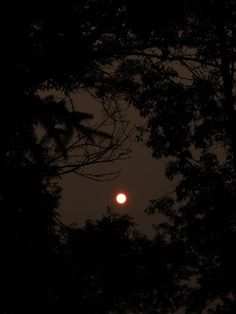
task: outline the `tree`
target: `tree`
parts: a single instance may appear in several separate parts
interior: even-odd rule
[[[171,159],[166,168],[166,174],[170,179],[179,178],[174,197],[164,197],[151,203],[149,211],[153,212],[157,211],[165,215],[168,219],[167,223],[159,226],[158,232],[162,234],[167,241],[177,241],[178,245],[185,248],[186,259],[179,274],[180,283],[187,281],[187,285],[180,284],[179,290],[189,313],[201,313],[215,302],[220,302],[224,305],[210,311],[223,312],[222,308],[233,308],[235,301],[235,255],[233,251],[235,240],[235,196],[236,144],[235,127],[236,123],[235,108],[235,18],[236,10],[235,1],[191,1],[187,0],[174,4],[167,1],[156,3],[149,1],[144,4],[130,4],[125,7],[125,24],[127,28],[127,37],[122,37],[122,50],[120,50],[120,62],[102,89],[104,97],[108,97],[105,89],[124,95],[127,101],[139,109],[141,115],[148,119],[147,130],[149,134],[148,146],[152,148],[154,157],[160,158],[167,157]],[[195,283],[192,287],[188,283]]]
[[[109,116],[93,128],[87,125],[85,121],[93,119],[91,115],[79,111],[78,107],[74,106],[70,96],[71,91],[92,89],[102,77],[100,63],[109,63],[109,57],[105,57],[97,52],[96,44],[105,31],[100,22],[101,17],[96,10],[96,3],[85,1],[77,4],[72,1],[57,4],[57,14],[54,14],[55,7],[53,2],[44,7],[46,3],[37,1],[33,5],[24,0],[20,5],[14,1],[4,6],[6,19],[1,20],[2,39],[4,43],[3,56],[1,63],[3,74],[1,78],[1,100],[3,104],[1,118],[1,155],[2,179],[0,192],[1,196],[1,206],[7,210],[2,210],[3,221],[7,222],[5,228],[9,231],[8,224],[18,225],[18,212],[30,213],[29,207],[36,207],[34,202],[38,202],[38,208],[43,201],[53,208],[45,212],[45,218],[48,222],[50,211],[52,219],[59,200],[60,189],[54,186],[53,178],[57,178],[63,174],[72,172],[98,180],[105,177],[96,173],[91,173],[81,170],[86,166],[102,163],[108,163],[120,158],[125,158],[130,150],[124,143],[129,135],[128,127],[123,120],[118,119],[120,111],[109,109]],[[60,102],[50,96],[45,98],[41,95],[43,90],[53,94],[53,89],[59,91],[64,95]],[[108,122],[113,123],[108,132],[103,128]],[[119,172],[107,173],[107,178],[116,176]],[[32,216],[26,223],[30,225],[32,220]],[[29,194],[34,185],[36,190]],[[17,220],[12,223],[13,217]],[[105,22],[109,18],[105,16]]]
[[[169,157],[173,159],[167,166],[166,173],[169,178],[181,177],[176,189],[175,198],[164,198],[152,202],[151,210],[159,209],[170,221],[159,227],[159,234],[166,248],[178,248],[186,254],[186,259],[177,260],[176,256],[170,254],[165,275],[173,279],[173,286],[169,285],[168,303],[163,293],[158,300],[165,311],[175,311],[185,303],[191,313],[201,313],[213,299],[221,300],[230,310],[235,306],[235,273],[233,267],[236,258],[231,254],[231,244],[235,237],[235,215],[229,201],[235,202],[235,171],[236,167],[235,110],[234,88],[235,80],[235,1],[210,0],[206,1],[182,0],[175,3],[171,1],[150,1],[143,3],[105,0],[98,2],[90,1],[68,1],[58,4],[51,2],[45,6],[44,1],[16,3],[12,1],[5,11],[7,18],[1,20],[2,41],[4,45],[2,62],[1,93],[3,106],[0,125],[2,142],[1,159],[2,180],[1,189],[2,220],[8,223],[0,229],[11,244],[4,252],[8,252],[10,247],[16,252],[28,252],[28,247],[46,252],[48,246],[41,245],[39,239],[49,231],[50,236],[44,236],[53,243],[52,238],[55,234],[54,215],[60,192],[51,179],[67,172],[78,172],[83,165],[95,162],[106,162],[122,156],[127,151],[119,150],[124,138],[122,133],[114,143],[114,138],[102,132],[88,128],[81,122],[91,117],[70,107],[70,92],[81,89],[88,90],[110,104],[119,97],[133,105],[148,119],[147,129],[150,135],[148,144],[153,150],[153,155],[158,158]],[[64,92],[65,99],[59,103],[51,98],[43,100],[37,93],[44,89]],[[35,208],[44,216],[33,224],[31,208]],[[17,222],[21,212],[26,215],[19,232]],[[218,145],[224,153],[224,158],[220,158],[214,149]],[[85,148],[81,156],[74,157],[74,150]],[[46,132],[46,136],[39,137],[38,126]],[[48,211],[40,211],[44,207],[44,201],[48,207]],[[57,253],[58,241],[52,250]],[[233,274],[230,279],[227,267]],[[222,215],[222,207],[227,214]],[[33,230],[42,230],[35,234]],[[209,280],[204,280],[207,273]],[[20,238],[22,245],[18,246]]]
[[[110,134],[103,130],[104,124],[108,122],[108,117],[99,127],[91,128],[84,122],[92,118],[90,114],[82,113],[71,101],[71,91],[92,89],[101,76],[98,62],[110,62],[107,58],[96,53],[96,44],[105,28],[100,29],[101,17],[90,1],[77,3],[65,1],[62,3],[39,1],[32,3],[24,1],[20,4],[15,1],[9,1],[3,8],[4,16],[1,20],[1,37],[3,45],[1,62],[2,75],[0,79],[1,102],[0,131],[1,136],[0,169],[1,173],[0,186],[1,228],[1,260],[5,262],[1,272],[5,289],[3,296],[2,312],[9,313],[43,311],[42,307],[51,302],[50,293],[53,274],[52,268],[59,255],[60,243],[56,210],[60,199],[60,190],[55,181],[61,174],[72,172],[99,179],[99,174],[81,172],[81,168],[91,164],[112,162],[118,158],[126,157],[129,150],[124,144],[128,136],[124,121],[118,126],[117,112],[109,117],[114,123]],[[60,102],[51,97],[43,98],[40,93],[46,90],[53,95],[53,89],[64,94]],[[109,176],[118,174],[113,172]]]
[[[75,226],[67,227],[65,231],[64,251],[63,260],[67,262],[64,264],[64,268],[60,272],[63,276],[64,281],[60,283],[60,294],[56,300],[55,305],[59,312],[64,313],[66,310],[72,312],[75,308],[83,313],[117,313],[156,313],[167,312],[173,305],[170,296],[170,290],[174,288],[176,277],[175,272],[168,272],[174,251],[174,246],[166,247],[161,238],[157,239],[153,241],[147,238],[137,230],[132,218],[126,215],[115,214],[109,209],[107,214],[102,217],[102,219],[94,221],[87,221],[83,228],[79,228]]]

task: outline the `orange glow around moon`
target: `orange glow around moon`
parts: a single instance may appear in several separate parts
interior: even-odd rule
[[[123,193],[120,193],[116,195],[116,202],[119,204],[125,204],[127,200],[127,196]]]

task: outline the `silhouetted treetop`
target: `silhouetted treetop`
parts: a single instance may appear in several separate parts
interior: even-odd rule
[[[186,313],[200,313],[215,302],[222,301],[226,307],[233,308],[235,300],[235,271],[234,267],[235,255],[232,249],[235,238],[235,214],[234,210],[235,198],[236,141],[235,132],[236,119],[235,110],[235,24],[236,5],[234,1],[181,1],[176,11],[181,10],[182,13],[173,17],[172,10],[175,6],[170,5],[170,11],[166,10],[165,3],[161,1],[155,5],[152,1],[149,6],[131,4],[126,6],[126,15],[127,37],[122,37],[118,60],[114,65],[113,71],[102,83],[97,95],[106,99],[115,95],[123,98],[137,108],[142,116],[147,118],[148,146],[152,148],[154,156],[158,158],[167,157],[171,159],[166,168],[166,174],[171,180],[179,178],[174,196],[164,197],[151,203],[150,210],[166,215],[167,222],[159,225],[157,230],[166,239],[166,243],[176,243],[177,247],[183,247],[186,257],[178,273],[180,298],[186,307]],[[188,283],[184,288],[181,283],[186,279]],[[217,306],[213,311],[224,310]],[[173,265],[178,264],[177,257]],[[188,286],[192,281],[193,287]]]
[[[234,245],[236,240],[235,225],[236,166],[235,99],[235,29],[236,3],[232,0],[202,0],[160,1],[148,0],[144,2],[112,0],[60,1],[37,1],[8,1],[4,7],[0,27],[2,49],[0,86],[1,96],[0,134],[1,138],[0,162],[1,252],[5,265],[2,269],[4,291],[2,308],[4,313],[72,313],[76,310],[82,313],[175,313],[182,309],[187,313],[233,313],[235,309],[235,293],[236,281]],[[156,158],[169,157],[165,175],[171,180],[178,179],[174,192],[150,202],[149,213],[157,212],[167,219],[156,226],[157,232],[155,239],[149,241],[137,231],[131,217],[115,215],[111,211],[99,221],[88,221],[84,228],[65,226],[58,220],[56,212],[60,199],[60,189],[53,178],[72,172],[97,180],[105,177],[84,170],[85,166],[108,163],[127,156],[130,148],[124,145],[130,134],[128,123],[121,114],[119,104],[121,100],[135,107],[147,121],[147,126],[140,131],[149,134],[147,143]],[[99,100],[106,114],[103,121],[94,126],[90,124],[93,115],[81,111],[80,104],[74,103],[73,93],[85,91]],[[109,123],[109,133],[104,127]],[[117,174],[112,171],[107,178]]]

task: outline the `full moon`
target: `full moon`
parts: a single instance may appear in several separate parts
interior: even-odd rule
[[[116,195],[116,202],[119,204],[125,204],[127,200],[127,198],[125,194],[124,193],[120,193]]]

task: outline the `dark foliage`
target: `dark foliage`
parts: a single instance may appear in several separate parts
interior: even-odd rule
[[[220,313],[233,311],[235,304],[235,254],[234,250],[235,238],[235,204],[236,190],[235,173],[236,169],[235,102],[235,1],[186,1],[178,2],[178,8],[182,13],[173,17],[162,2],[152,6],[150,0],[150,6],[146,5],[144,17],[139,11],[135,11],[138,6],[134,6],[135,20],[140,20],[139,26],[135,25],[132,29],[132,41],[126,43],[126,53],[107,85],[116,93],[124,93],[127,101],[138,109],[141,115],[148,119],[146,131],[149,135],[148,146],[152,148],[154,158],[168,157],[171,161],[167,164],[166,175],[170,180],[179,179],[174,194],[151,202],[148,213],[157,212],[166,216],[166,223],[157,226],[157,232],[166,239],[166,245],[173,242],[184,250],[185,258],[178,272],[180,297],[186,313],[201,313],[205,311]],[[173,259],[173,264],[180,262],[177,256]],[[160,19],[152,19],[153,14],[157,18],[161,12]],[[130,14],[132,22],[133,14],[131,9]],[[102,90],[106,95],[106,88]]]
[[[236,152],[235,113],[235,27],[236,1],[205,0],[157,1],[150,0],[140,4],[135,1],[71,1],[57,2],[33,1],[8,1],[3,8],[0,29],[2,45],[0,89],[2,102],[0,121],[1,146],[0,157],[1,259],[3,263],[1,270],[3,288],[1,310],[5,314],[26,313],[173,313],[182,309],[186,313],[235,313],[236,280],[234,247],[235,243]],[[170,180],[179,178],[174,194],[151,202],[147,212],[165,214],[167,222],[157,225],[157,237],[151,241],[138,234],[130,217],[109,214],[99,221],[88,222],[83,229],[62,226],[55,212],[60,199],[60,189],[53,179],[71,171],[97,180],[97,174],[84,173],[82,167],[96,163],[111,162],[126,155],[128,151],[123,145],[128,134],[116,132],[116,123],[111,135],[99,129],[89,127],[83,122],[92,119],[91,115],[81,112],[72,102],[71,93],[79,90],[88,90],[109,105],[120,98],[132,105],[147,119],[148,144],[156,158],[169,157],[166,174]],[[64,95],[59,101],[52,97],[56,90]],[[43,91],[52,96],[43,98]],[[116,116],[112,115],[112,122],[116,122]]]
[[[2,267],[1,276],[3,289],[1,309],[1,313],[30,313],[55,312],[56,289],[62,262],[62,243],[60,239],[60,228],[56,211],[60,198],[60,189],[54,180],[63,174],[72,172],[98,180],[105,177],[99,174],[83,171],[84,167],[98,163],[112,162],[127,155],[129,151],[124,145],[128,135],[118,129],[118,123],[114,123],[110,135],[102,129],[89,127],[85,122],[92,119],[91,115],[80,112],[77,104],[73,104],[70,92],[94,87],[100,78],[99,62],[109,62],[109,58],[101,57],[94,46],[105,29],[93,32],[100,23],[100,16],[95,7],[86,9],[86,2],[76,4],[72,1],[63,1],[63,3],[40,1],[33,2],[27,1],[9,1],[2,6],[2,17],[0,23],[1,43],[1,76],[0,80],[1,102],[0,129],[1,146],[0,157],[0,208],[1,226],[0,230]],[[59,101],[54,96],[59,92],[63,95]],[[116,176],[117,172],[107,173],[108,178]],[[115,122],[116,115],[109,119]],[[49,97],[42,96],[46,91]]]

